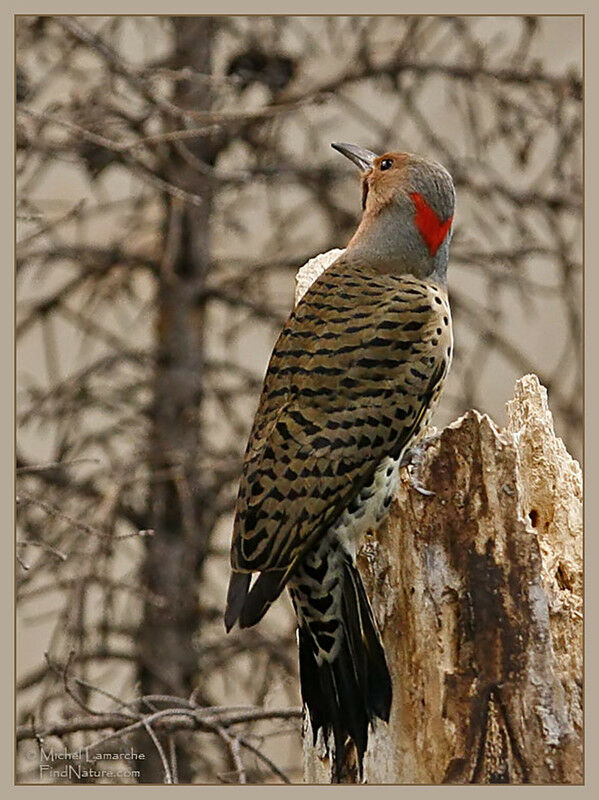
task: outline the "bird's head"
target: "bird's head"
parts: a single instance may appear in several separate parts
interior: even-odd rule
[[[378,156],[369,150],[355,145],[336,143],[331,146],[355,163],[362,172],[362,196],[363,216],[358,228],[348,245],[348,252],[357,258],[368,258],[370,263],[385,271],[409,272],[421,278],[432,276],[444,282],[447,265],[454,213],[455,194],[452,178],[445,168],[438,163],[410,153],[388,152]]]

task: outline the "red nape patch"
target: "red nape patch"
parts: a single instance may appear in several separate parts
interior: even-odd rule
[[[416,211],[415,222],[417,227],[428,247],[431,256],[434,257],[440,246],[446,237],[452,222],[453,216],[449,217],[446,221],[442,222],[434,210],[429,206],[427,202],[419,192],[414,192],[410,195],[414,203]]]

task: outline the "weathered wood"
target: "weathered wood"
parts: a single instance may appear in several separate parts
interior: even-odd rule
[[[582,472],[555,434],[546,392],[533,374],[517,381],[514,399],[507,404],[507,425],[501,431],[489,417],[472,410],[426,443],[416,479],[435,494],[426,497],[414,489],[404,469],[400,489],[384,525],[365,542],[358,560],[383,637],[394,685],[394,699],[390,725],[376,724],[365,760],[365,780],[370,783],[580,783],[582,779]],[[320,741],[315,749],[308,729],[304,741],[306,781],[330,783],[330,765]],[[307,265],[297,278],[299,295],[330,261],[327,253]],[[349,758],[346,781],[357,780]]]

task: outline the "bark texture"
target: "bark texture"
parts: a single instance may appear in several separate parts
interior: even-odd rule
[[[426,497],[414,489],[403,469],[400,490],[381,529],[368,536],[358,562],[383,636],[395,690],[390,725],[378,724],[371,735],[365,761],[365,780],[369,783],[581,783],[583,779],[582,740],[583,625],[582,620],[582,479],[580,467],[554,433],[546,391],[533,374],[517,381],[514,398],[507,405],[507,425],[501,431],[490,418],[472,409],[426,443],[417,476],[418,483],[436,494]],[[314,749],[307,721],[304,740],[305,780],[314,783],[330,783],[330,765],[321,740]],[[298,274],[298,298],[338,253],[313,258]],[[346,781],[357,781],[350,753],[346,767]]]

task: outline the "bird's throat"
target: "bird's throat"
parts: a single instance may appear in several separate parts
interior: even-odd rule
[[[366,211],[358,228],[348,244],[344,259],[368,265],[383,273],[411,274],[423,279],[435,274],[443,281],[446,269],[448,249],[443,246],[451,227],[451,219],[441,222],[433,210],[426,204],[417,206],[414,200],[406,196],[407,202],[400,208],[390,204],[376,213]]]

